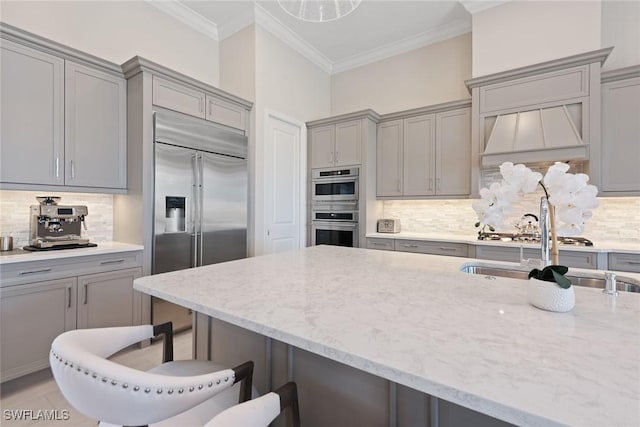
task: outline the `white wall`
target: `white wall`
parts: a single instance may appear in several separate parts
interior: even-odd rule
[[[220,52],[220,88],[250,101],[255,101],[255,87],[256,83],[255,68],[255,26],[251,25],[228,37],[221,41],[219,46]]]
[[[265,234],[264,213],[264,164],[265,111],[270,110],[278,112],[302,122],[329,116],[330,110],[330,76],[260,26],[252,25],[221,41],[220,46],[221,66],[220,73],[221,88],[256,102],[253,107],[249,147],[250,181],[250,200],[254,203],[250,208],[250,218],[255,219],[254,230],[250,230],[249,247],[250,256],[262,254]],[[307,141],[300,141],[306,145]]]
[[[616,46],[603,66],[604,71],[634,65],[640,64],[640,1],[604,1],[602,4],[602,47]]]
[[[256,103],[254,107],[255,121],[255,181],[255,254],[260,255],[263,251],[263,241],[265,232],[264,215],[264,170],[263,165],[264,159],[265,111],[270,110],[284,114],[301,122],[305,122],[330,115],[330,76],[312,63],[259,26],[255,26],[256,80]],[[306,158],[300,160],[306,163]],[[307,144],[306,140],[300,143]]]
[[[471,97],[463,81],[471,77],[471,33],[466,34],[337,74],[331,77],[331,116],[370,108],[381,114]]]
[[[136,54],[202,81],[217,86],[219,81],[218,60],[218,42],[190,28],[144,1],[5,1],[1,2],[0,19],[6,23],[121,65]]]
[[[473,15],[473,76],[476,77],[585,52],[601,48],[601,1],[528,1],[511,1],[499,6],[491,8]]]

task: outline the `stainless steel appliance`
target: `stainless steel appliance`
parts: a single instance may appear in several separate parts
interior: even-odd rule
[[[377,223],[377,231],[380,233],[399,233],[401,229],[400,225],[400,221],[397,219],[380,219]]]
[[[332,170],[312,170],[312,203],[323,202],[350,201],[358,200],[359,172],[359,168],[344,168]]]
[[[85,218],[88,214],[88,206],[80,205],[59,205],[60,197],[45,196],[36,198],[40,205],[30,205],[30,245],[24,249],[36,250],[65,248],[70,247],[96,246],[89,243],[89,239],[81,237],[82,228],[86,229]]]
[[[245,258],[247,254],[247,200],[248,184],[247,161],[247,138],[243,134],[222,128],[204,120],[157,108],[154,114],[155,170],[154,231],[152,273],[155,274]],[[154,297],[152,301],[152,320],[154,324],[173,320],[175,330],[188,328],[191,324],[191,314],[185,309]]]
[[[311,245],[318,245],[322,244],[353,247],[359,247],[359,212],[358,208],[359,182],[359,168],[344,168],[332,170],[312,170],[312,200]]]

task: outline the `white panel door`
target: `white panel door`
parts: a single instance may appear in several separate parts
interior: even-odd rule
[[[301,168],[301,142],[302,124],[293,123],[269,112],[266,117],[265,160],[264,215],[266,235],[264,249],[264,253],[274,253],[296,249],[302,246],[301,230],[301,205],[304,174]]]

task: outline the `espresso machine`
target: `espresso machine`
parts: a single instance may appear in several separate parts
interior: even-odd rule
[[[45,196],[36,198],[40,205],[30,205],[31,218],[30,223],[30,246],[25,247],[26,250],[41,250],[96,246],[81,236],[82,227],[86,231],[85,217],[88,213],[88,207],[83,205],[59,205],[60,197]]]

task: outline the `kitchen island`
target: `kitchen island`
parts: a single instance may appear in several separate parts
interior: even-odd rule
[[[135,279],[134,289],[190,308],[197,312],[381,378],[513,424],[521,425],[640,426],[640,295],[622,292],[615,299],[596,289],[576,287],[576,307],[570,313],[549,313],[528,305],[525,281],[498,277],[493,280],[460,272],[461,265],[475,260],[418,254],[323,246]],[[388,424],[394,426],[396,412],[391,408]],[[320,402],[301,402],[303,420],[306,406]],[[326,381],[340,383],[340,374]],[[390,399],[396,398],[394,386],[390,386]],[[639,274],[624,273],[639,280]]]

